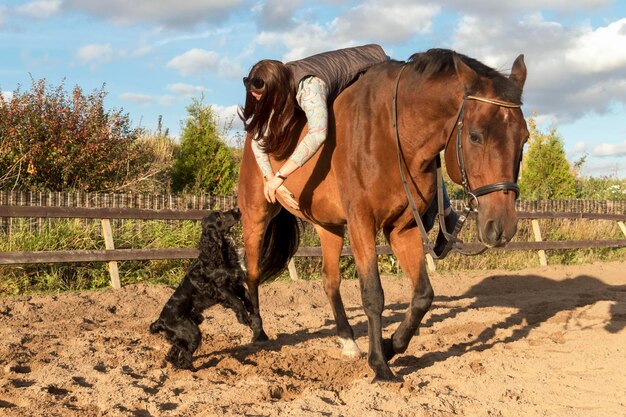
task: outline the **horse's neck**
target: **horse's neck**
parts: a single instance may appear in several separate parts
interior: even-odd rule
[[[402,145],[409,153],[412,149],[419,158],[425,162],[433,160],[437,154],[445,148],[451,133],[455,125],[456,108],[457,104],[453,96],[442,88],[429,87],[425,89],[420,89],[419,93],[412,95],[410,101],[403,103],[398,103],[399,126],[411,126],[400,133]]]
[[[404,116],[412,119],[409,124],[413,127],[415,138],[414,142],[416,150],[426,159],[433,159],[440,151],[444,149],[455,125],[455,120],[458,113],[458,92],[450,86],[459,83],[455,78],[448,81],[437,81],[433,82],[420,80],[418,84],[419,86],[404,105],[413,110]],[[403,110],[399,108],[400,116]]]

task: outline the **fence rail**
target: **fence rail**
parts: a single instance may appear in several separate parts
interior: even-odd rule
[[[208,197],[206,198],[180,198],[176,203],[166,206],[165,201],[176,201],[172,199],[122,199],[108,198],[100,201],[159,201],[160,209],[140,207],[97,207],[21,205],[19,199],[13,199],[13,205],[0,205],[0,218],[5,220],[17,217],[32,218],[80,218],[101,220],[106,249],[102,250],[76,250],[21,252],[0,252],[0,264],[62,263],[73,262],[108,262],[112,285],[115,289],[120,287],[117,266],[117,261],[130,261],[164,259],[192,259],[198,257],[198,250],[191,248],[135,249],[115,249],[109,220],[120,219],[163,220],[199,220],[206,215],[209,209],[229,209],[236,205],[236,197]],[[551,212],[518,211],[519,219],[532,219],[535,242],[511,242],[504,247],[494,250],[539,251],[540,262],[546,265],[545,250],[592,248],[615,248],[626,247],[626,239],[606,240],[542,241],[538,219],[585,219],[617,221],[626,238],[626,202],[586,202],[574,201],[572,205],[561,202],[518,202],[518,209],[522,207],[531,208],[558,207],[563,211]],[[295,256],[321,256],[321,247],[300,247]],[[480,245],[476,243],[465,243],[462,249],[472,251],[479,249]],[[377,246],[378,254],[392,254],[390,246]],[[589,212],[567,211],[573,207],[586,207],[595,211]],[[90,201],[86,198],[62,198],[58,201]],[[345,247],[342,251],[342,256],[351,256],[351,248]],[[6,200],[6,192],[0,193],[0,203]],[[454,201],[455,208],[461,204]],[[39,202],[49,200],[38,198]],[[195,202],[190,208],[189,201]],[[431,269],[435,263],[429,262]]]

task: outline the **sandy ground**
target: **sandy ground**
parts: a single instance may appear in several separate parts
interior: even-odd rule
[[[365,358],[344,360],[334,336],[333,318],[320,282],[269,283],[261,288],[265,327],[272,340],[264,345],[251,345],[249,330],[235,321],[234,314],[218,306],[204,312],[203,341],[195,359],[198,372],[178,371],[162,363],[169,344],[160,336],[148,334],[147,328],[173,290],[166,287],[135,285],[118,290],[0,299],[0,416],[360,416],[626,416],[626,261],[573,267],[551,267],[530,269],[513,273],[502,271],[443,273],[431,274],[437,298],[420,331],[406,353],[393,359],[390,366],[405,382],[393,384],[374,384]],[[407,307],[408,280],[388,276],[382,280],[386,292],[385,335],[392,334]],[[366,321],[360,305],[357,281],[347,281],[341,286],[347,310],[362,350],[367,350]]]

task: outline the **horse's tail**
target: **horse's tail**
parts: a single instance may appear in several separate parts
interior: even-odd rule
[[[260,281],[264,282],[272,278],[282,271],[298,249],[300,237],[300,229],[297,218],[286,210],[281,208],[279,212],[270,222],[266,230],[261,250],[260,275]]]

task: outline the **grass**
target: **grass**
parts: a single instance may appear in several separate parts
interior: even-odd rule
[[[109,277],[106,263],[102,262],[90,263],[9,265],[0,265],[0,296],[99,289],[109,287]],[[103,249],[104,245],[99,221],[75,219],[51,219],[43,220],[13,219],[8,233],[0,233],[0,251],[23,251]],[[112,222],[115,245],[117,249],[134,248],[197,247],[201,231],[199,221],[144,221],[127,220]],[[529,251],[495,251],[472,257],[450,254],[445,260],[437,262],[437,271],[461,270],[486,270],[497,269],[516,270],[539,265],[537,253]],[[539,220],[544,240],[582,240],[625,239],[616,222],[600,220]],[[119,261],[118,266],[122,284],[145,282],[177,286],[183,276],[190,260]],[[623,260],[626,256],[626,248],[612,249],[590,249],[547,251],[548,263],[552,265],[560,264],[571,265],[603,261]],[[299,257],[294,260],[299,278],[312,280],[321,279],[321,257]],[[393,255],[379,255],[379,269],[382,275],[401,275],[401,267]],[[343,279],[356,279],[357,273],[353,257],[342,257],[340,263]],[[533,241],[533,235],[530,220],[520,220],[515,241]],[[312,227],[306,226],[302,233],[300,246],[319,246],[319,240]],[[469,222],[460,237],[465,241],[476,241],[475,223]],[[241,230],[239,226],[233,231],[237,242],[241,247]],[[290,278],[285,270],[277,279],[285,280]],[[384,237],[378,236],[378,244],[385,244]],[[345,245],[350,245],[346,237]]]

